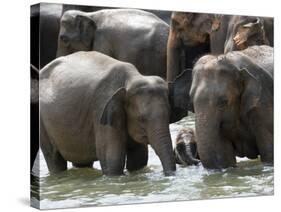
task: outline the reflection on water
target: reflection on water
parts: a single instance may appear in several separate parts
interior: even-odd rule
[[[45,209],[71,207],[77,207],[95,205],[109,205],[139,203],[151,202],[168,201],[201,199],[216,198],[261,195],[273,195],[273,167],[266,167],[261,164],[259,160],[252,160],[237,158],[239,165],[235,168],[231,168],[220,171],[212,171],[204,169],[202,165],[186,167],[177,166],[177,172],[175,176],[167,177],[163,175],[160,161],[151,148],[149,148],[149,161],[147,167],[136,172],[130,173],[125,172],[125,176],[113,177],[102,176],[101,170],[98,162],[95,163],[93,169],[88,168],[78,169],[71,167],[70,162],[68,165],[69,169],[62,173],[54,175],[49,175],[47,167],[41,152],[35,165],[35,169],[40,164],[40,178],[37,176],[32,179],[33,184],[31,188],[33,196],[32,200],[38,202],[39,196],[37,192],[39,184],[40,200],[40,207]],[[191,115],[170,126],[173,141],[181,127],[194,126],[194,116]]]

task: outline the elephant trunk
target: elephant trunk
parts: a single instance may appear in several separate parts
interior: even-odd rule
[[[188,142],[186,143],[182,142],[176,146],[175,151],[176,163],[181,164],[187,166],[192,165],[196,165],[201,161],[196,158],[197,154],[197,148],[195,143]]]
[[[157,155],[160,159],[164,172],[166,176],[174,175],[174,173],[176,169],[175,158],[173,152],[172,143],[168,125],[167,126],[159,128],[154,127],[148,130],[148,138],[151,145]]]
[[[216,169],[226,168],[228,167],[235,166],[236,160],[233,147],[231,142],[221,136],[220,132],[221,124],[219,118],[210,117],[207,113],[198,113],[197,111],[196,118],[196,122],[197,142],[197,146],[200,159],[202,163],[205,168]],[[216,116],[213,113],[212,116]]]

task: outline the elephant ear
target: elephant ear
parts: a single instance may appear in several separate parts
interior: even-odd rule
[[[242,81],[242,87],[241,104],[241,108],[244,113],[247,113],[258,106],[260,102],[261,92],[262,88],[260,83],[258,79],[253,75],[245,68],[244,68],[240,70],[239,71]]]
[[[78,27],[80,38],[81,36],[81,40],[86,46],[91,47],[92,45],[94,33],[97,27],[95,22],[89,17],[85,15],[77,15],[75,19],[76,23],[77,28]]]
[[[115,126],[113,127],[118,127],[118,123],[122,122],[122,120],[125,120],[125,115],[126,115],[124,107],[125,102],[126,90],[123,86],[122,88],[119,88],[107,102],[102,112],[102,115],[100,120],[100,124],[104,125]]]
[[[169,82],[168,84],[169,92],[169,98],[171,110],[170,124],[180,120],[182,118],[186,116],[187,116],[187,111],[192,109],[191,108],[190,102],[189,91],[191,86],[192,78],[192,69],[186,69],[179,75],[176,78],[173,82]]]

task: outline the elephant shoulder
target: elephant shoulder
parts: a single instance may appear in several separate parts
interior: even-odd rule
[[[49,78],[50,76],[58,66],[61,66],[64,62],[64,57],[59,57],[61,58],[58,58],[49,63],[45,66],[43,68],[40,72],[39,75],[40,80],[42,79]]]
[[[139,72],[135,66],[133,64],[125,62],[117,61],[116,59],[116,61],[112,66],[110,70],[112,73],[116,74],[119,78],[121,77],[125,77],[128,75],[126,74],[131,74],[136,73],[134,74],[139,74]]]

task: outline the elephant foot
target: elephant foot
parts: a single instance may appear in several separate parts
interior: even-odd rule
[[[89,162],[91,163],[72,163],[73,166],[77,168],[92,168],[93,166],[93,162]]]
[[[54,156],[53,160],[47,159],[46,158],[48,168],[49,170],[52,174],[54,173],[58,173],[66,170],[67,168],[67,162],[59,155],[55,155],[57,156]]]

